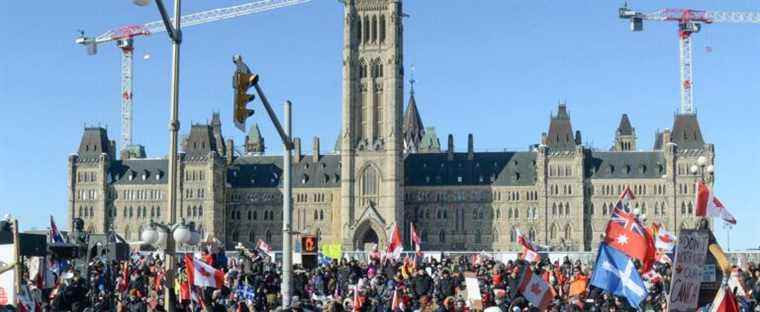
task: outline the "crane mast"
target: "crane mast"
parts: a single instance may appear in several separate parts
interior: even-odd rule
[[[125,25],[109,31],[95,37],[86,37],[83,33],[75,39],[75,43],[85,46],[89,55],[96,55],[98,45],[109,42],[116,42],[116,46],[122,51],[121,60],[121,138],[122,148],[129,148],[133,143],[133,87],[134,39],[139,37],[167,31],[162,20],[143,24]],[[261,0],[259,1],[228,7],[209,10],[185,15],[180,18],[183,28],[234,18],[310,2],[312,0]]]
[[[693,62],[692,35],[699,32],[703,24],[726,23],[749,23],[760,24],[760,12],[743,12],[711,11],[687,9],[663,9],[649,13],[644,13],[632,10],[625,6],[619,9],[619,18],[630,20],[632,31],[643,31],[643,20],[677,22],[678,26],[679,45],[680,95],[680,114],[692,114],[696,113],[693,97],[694,82],[693,77]]]

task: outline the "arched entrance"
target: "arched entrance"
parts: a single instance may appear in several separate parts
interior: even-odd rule
[[[364,221],[354,232],[354,236],[353,240],[354,246],[354,250],[363,251],[370,251],[376,244],[380,250],[384,248],[386,236],[382,226],[370,221]]]
[[[369,251],[370,250],[379,243],[378,237],[376,232],[371,228],[369,228],[358,241],[357,250]]]

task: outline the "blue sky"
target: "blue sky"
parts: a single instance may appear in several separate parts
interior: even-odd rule
[[[651,148],[655,129],[669,128],[678,105],[678,49],[675,24],[651,22],[642,33],[630,33],[627,23],[617,18],[618,1],[442,1],[418,0],[405,2],[405,65],[416,67],[416,96],[425,126],[436,126],[439,135],[454,134],[457,147],[465,147],[467,133],[474,133],[476,150],[525,149],[539,140],[559,99],[567,102],[574,128],[582,130],[584,141],[600,149],[608,149],[621,114],[628,113],[638,134],[640,148]],[[119,138],[119,51],[111,44],[102,45],[97,56],[89,56],[73,42],[79,28],[93,36],[120,25],[160,20],[156,7],[136,7],[129,1],[86,1],[0,1],[0,199],[0,213],[18,215],[25,227],[44,227],[48,213],[64,224],[66,208],[66,158],[77,149],[84,125],[107,125],[111,138]],[[332,0],[316,0],[304,5],[186,29],[182,53],[180,112],[183,133],[194,122],[206,122],[213,111],[221,111],[225,135],[240,144],[245,136],[231,124],[231,55],[240,52],[259,74],[270,100],[278,105],[288,98],[294,102],[294,133],[309,142],[314,135],[322,138],[324,150],[331,149],[339,130],[341,90],[342,5]],[[733,249],[757,247],[760,230],[752,221],[760,215],[755,208],[760,196],[757,191],[760,169],[754,165],[760,151],[756,143],[760,72],[760,27],[753,25],[707,25],[694,39],[695,100],[705,139],[717,146],[716,192],[740,220],[730,235]],[[135,71],[135,142],[146,145],[149,156],[162,157],[167,152],[170,72],[170,45],[165,33],[137,40]],[[663,7],[686,7],[725,11],[760,10],[756,1],[640,1],[630,1],[633,7],[647,12]],[[184,0],[184,13],[244,3],[230,0]],[[261,123],[270,153],[279,153],[274,130],[267,121]],[[724,242],[726,232],[718,226],[716,235]]]

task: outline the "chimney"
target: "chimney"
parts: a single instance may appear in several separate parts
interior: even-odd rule
[[[234,142],[232,139],[228,139],[225,146],[226,150],[225,152],[226,160],[226,161],[228,165],[232,164],[232,163],[234,159]]]
[[[469,160],[473,160],[474,158],[474,149],[473,134],[471,133],[469,134],[468,135],[468,152],[467,159]]]
[[[454,139],[452,134],[449,134],[448,137],[448,148],[447,152],[448,156],[448,160],[451,161],[454,159]]]
[[[313,145],[312,152],[313,162],[315,163],[319,162],[320,156],[320,144],[319,137],[315,136],[313,139]]]
[[[302,162],[301,161],[302,156],[301,149],[301,139],[298,137],[294,137],[293,140],[294,149],[293,162],[298,163]]]

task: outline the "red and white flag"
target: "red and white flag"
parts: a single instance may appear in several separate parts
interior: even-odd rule
[[[731,290],[724,286],[718,292],[713,302],[709,311],[712,312],[739,312],[739,306],[736,298]]]
[[[418,257],[422,255],[421,248],[422,239],[421,238],[418,234],[412,222],[410,225],[411,226],[410,230],[411,234],[411,239],[415,246],[415,251]]]
[[[652,236],[654,237],[655,241],[655,246],[658,250],[662,250],[666,252],[672,252],[675,246],[676,237],[671,233],[664,228],[661,224],[654,222],[651,227]]]
[[[265,242],[262,240],[260,238],[257,242],[256,248],[260,251],[264,253],[274,260],[274,254],[272,253],[272,249],[270,245],[269,245]]]
[[[555,291],[540,275],[534,274],[530,268],[526,268],[519,282],[518,291],[530,302],[541,310],[545,310],[554,298],[555,296]]]
[[[184,259],[187,272],[188,281],[193,285],[201,287],[207,287],[220,288],[223,286],[224,276],[224,272],[215,268],[199,259],[186,255]]]
[[[395,259],[399,259],[403,250],[403,244],[398,226],[398,224],[395,224],[391,236],[391,240],[387,248],[386,253],[388,257]]]
[[[517,241],[523,248],[523,260],[530,262],[537,262],[541,261],[541,258],[537,251],[539,250],[538,246],[533,243],[522,234],[519,229],[515,229],[517,237]]]
[[[736,224],[736,220],[723,204],[713,193],[703,181],[698,181],[696,185],[697,192],[696,193],[696,215],[704,217],[719,217],[726,222],[732,224]]]

